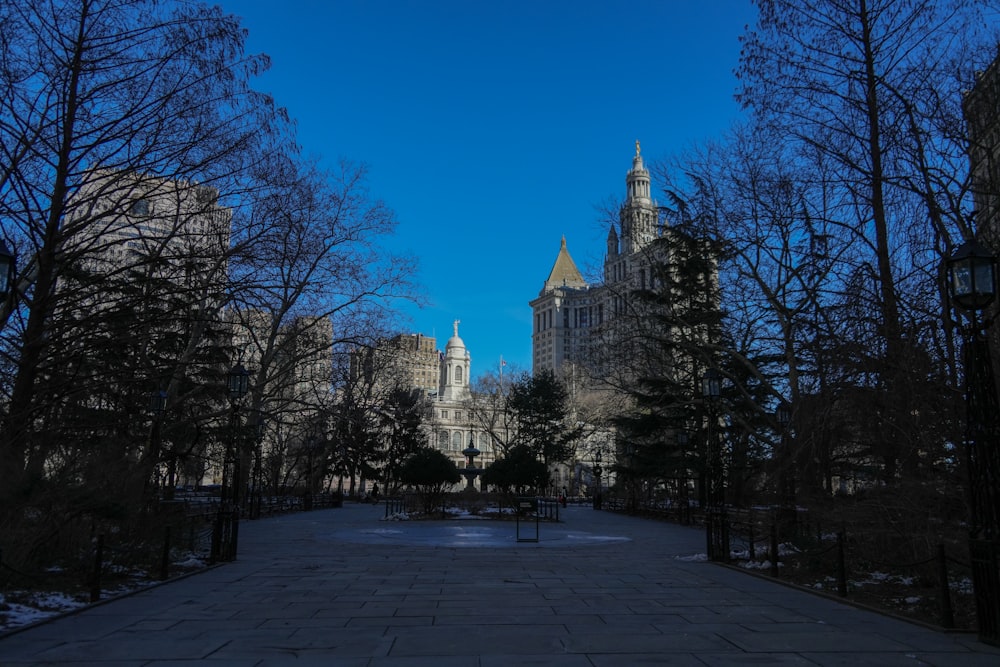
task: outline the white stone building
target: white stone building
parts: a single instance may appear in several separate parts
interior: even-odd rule
[[[629,310],[628,293],[634,288],[645,288],[652,278],[648,248],[665,230],[658,220],[658,205],[651,197],[650,174],[644,165],[638,140],[631,168],[626,175],[626,197],[620,210],[617,227],[612,223],[608,233],[602,283],[593,285],[585,280],[571,257],[564,237],[552,269],[537,297],[530,302],[534,317],[532,340],[534,373],[547,368],[564,378],[572,374],[573,366],[590,365],[592,374],[602,375],[601,369],[592,367],[603,362],[602,347],[609,343],[609,329]]]

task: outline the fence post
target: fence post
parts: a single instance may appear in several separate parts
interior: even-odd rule
[[[772,522],[770,529],[771,574],[775,578],[779,577],[779,563],[778,534],[776,522]]]
[[[169,576],[169,569],[171,542],[171,528],[169,525],[165,527],[164,534],[164,541],[161,555],[160,570],[160,580],[166,580]]]
[[[847,584],[846,561],[845,552],[845,540],[844,531],[842,530],[837,532],[837,568],[838,594],[842,597],[847,597],[848,593]]]
[[[953,610],[951,600],[947,566],[947,560],[944,543],[938,543],[938,557],[939,599],[941,618],[941,626],[947,629],[953,629],[955,626]]]
[[[96,602],[100,600],[101,594],[101,576],[103,563],[104,534],[99,534],[96,539],[94,563],[94,569],[92,575],[90,597],[90,602]]]

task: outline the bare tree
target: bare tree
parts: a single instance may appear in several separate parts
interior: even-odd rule
[[[507,402],[513,382],[523,373],[515,365],[509,365],[480,375],[474,382],[468,405],[469,417],[481,431],[487,435],[491,447],[490,458],[495,459],[505,456],[517,438],[516,424],[512,414],[507,408]]]
[[[26,262],[20,306],[8,349],[16,365],[0,439],[3,468],[3,494],[17,494],[36,476],[52,445],[51,439],[37,434],[52,401],[38,396],[38,381],[58,364],[56,352],[65,339],[60,315],[83,306],[79,292],[64,281],[67,269],[80,265],[102,234],[130,200],[137,199],[135,188],[152,187],[153,178],[183,183],[192,195],[199,182],[229,194],[237,192],[255,158],[268,152],[263,146],[281,142],[288,124],[267,98],[249,88],[250,77],[267,66],[266,58],[243,55],[244,33],[235,18],[195,2],[159,3],[137,0],[71,0],[48,3],[15,0],[0,7],[3,59],[0,63],[0,205],[6,239]],[[204,272],[212,280],[202,286],[216,298],[223,256]],[[74,385],[58,388],[64,393],[87,390],[77,377]],[[96,173],[128,175],[120,179],[95,180]],[[190,354],[199,344],[193,336],[188,347]]]
[[[856,369],[854,381],[871,389],[882,432],[874,435],[880,480],[890,484],[920,449],[914,438],[921,430],[913,420],[919,400],[910,363],[934,328],[938,265],[955,237],[969,235],[960,207],[967,201],[964,180],[963,139],[954,124],[962,90],[969,82],[953,75],[964,58],[971,62],[991,57],[993,35],[988,35],[981,5],[973,2],[940,3],[928,1],[820,0],[804,3],[781,0],[761,0],[759,26],[744,37],[739,99],[754,112],[755,125],[768,131],[795,170],[803,214],[825,225],[840,264],[842,314],[857,318],[840,324],[851,327],[856,347],[868,360]]]

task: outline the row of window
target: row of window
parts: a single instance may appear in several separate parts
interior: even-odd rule
[[[535,331],[538,332],[543,331],[552,327],[552,308],[536,314]]]
[[[470,444],[474,444],[476,448],[482,451],[486,451],[489,441],[487,433],[481,433],[477,434],[464,431],[457,430],[452,432],[444,431],[439,432],[437,438],[437,448],[443,451],[451,451],[460,452],[467,448]]]

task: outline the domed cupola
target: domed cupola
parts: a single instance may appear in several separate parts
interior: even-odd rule
[[[632,169],[627,173],[627,196],[626,205],[638,201],[642,203],[649,203],[650,199],[650,173],[645,169],[640,150],[640,143],[637,139],[635,143],[636,152],[634,157]]]

